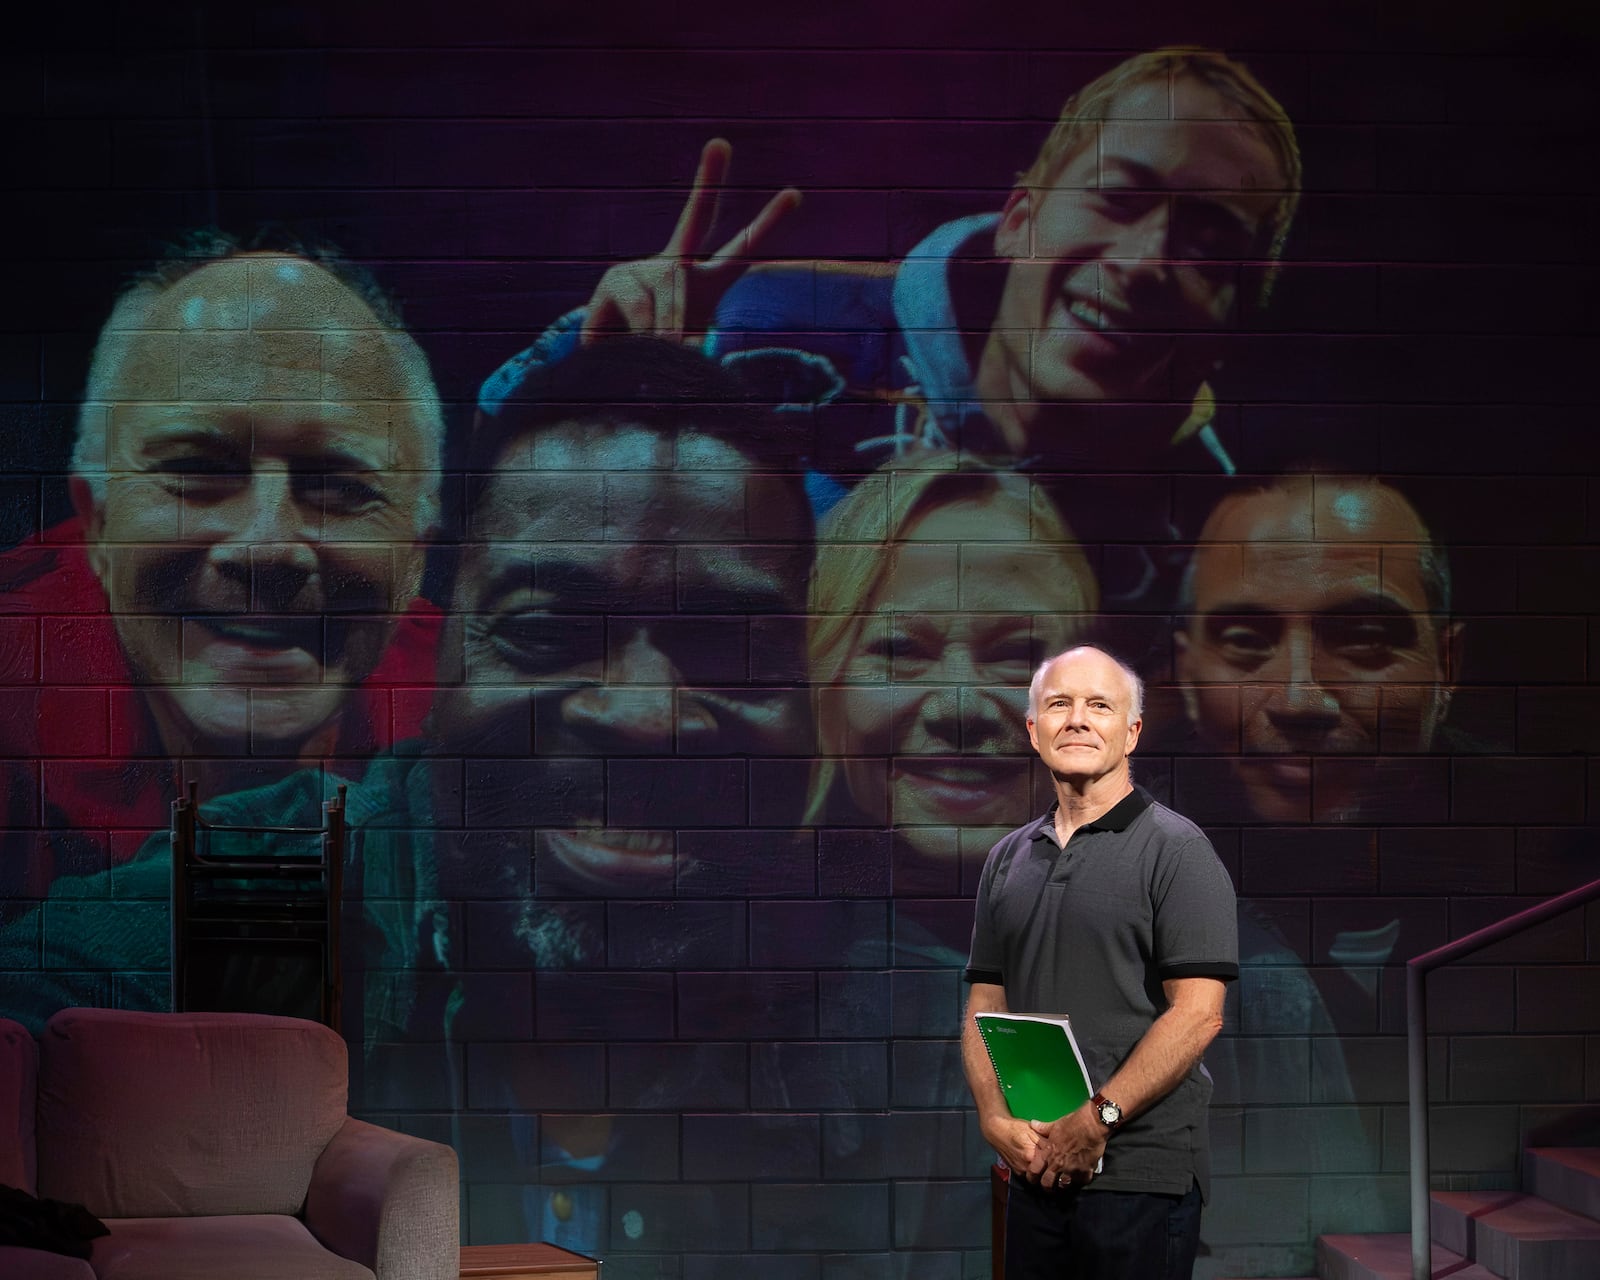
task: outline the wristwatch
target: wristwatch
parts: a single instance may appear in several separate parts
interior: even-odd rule
[[[1119,1105],[1097,1092],[1091,1102],[1097,1116],[1109,1131],[1115,1130],[1120,1124],[1123,1118],[1122,1110]]]

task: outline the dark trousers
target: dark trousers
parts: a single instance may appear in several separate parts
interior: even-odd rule
[[[1015,1175],[1010,1180],[1006,1212],[1005,1280],[1189,1280],[1198,1250],[1201,1204],[1198,1185],[1183,1196],[1108,1191],[1046,1190]]]

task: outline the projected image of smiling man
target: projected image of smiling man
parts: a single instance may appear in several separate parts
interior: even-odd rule
[[[331,747],[349,691],[372,673],[420,581],[424,539],[435,520],[441,416],[425,359],[414,341],[334,273],[310,258],[282,252],[241,252],[139,283],[120,298],[95,350],[74,456],[70,493],[84,525],[89,562],[104,586],[122,649],[169,755],[240,755],[243,749],[303,757]]]
[[[815,536],[800,475],[775,469],[772,425],[727,372],[687,347],[632,337],[586,348],[566,360],[492,384],[508,394],[481,402],[466,466],[469,533],[456,569],[444,650],[462,657],[462,681],[441,684],[433,714],[435,749],[446,758],[467,756],[466,805],[468,825],[534,827],[540,893],[589,894],[656,892],[673,885],[678,828],[746,825],[748,758],[803,754],[809,743],[809,713],[795,674],[803,669],[805,592]]]
[[[1010,262],[994,319],[973,374],[978,393],[999,436],[1021,455],[1040,451],[1082,401],[1159,402],[1186,398],[1195,388],[1175,382],[1179,335],[1203,348],[1234,322],[1239,303],[1263,300],[1295,208],[1300,178],[1294,131],[1278,105],[1240,65],[1209,51],[1172,49],[1131,58],[1073,98],[1036,161],[1011,192],[994,233],[995,253]]]
[[[1176,665],[1188,715],[1203,742],[1231,755],[1232,772],[1256,821],[1357,818],[1373,797],[1354,785],[1356,774],[1318,764],[1327,757],[1397,756],[1390,767],[1435,748],[1454,692],[1449,673],[1460,646],[1461,624],[1450,618],[1450,572],[1446,552],[1403,493],[1368,477],[1290,475],[1225,498],[1207,519],[1184,579]]]

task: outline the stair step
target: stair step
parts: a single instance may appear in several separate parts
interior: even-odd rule
[[[1411,1280],[1411,1245],[1409,1233],[1385,1233],[1370,1235],[1324,1235],[1317,1240],[1318,1273],[1322,1280]],[[1451,1280],[1504,1280],[1487,1269],[1434,1242],[1429,1267],[1434,1278],[1448,1276]]]
[[[1600,1148],[1531,1148],[1525,1151],[1522,1184],[1525,1190],[1572,1211],[1594,1219],[1600,1219]]]
[[[1479,1263],[1508,1280],[1565,1280],[1579,1276],[1600,1276],[1600,1223],[1533,1195],[1517,1192],[1433,1192],[1430,1224],[1433,1238],[1445,1247]]]

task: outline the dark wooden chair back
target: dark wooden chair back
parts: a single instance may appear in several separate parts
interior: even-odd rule
[[[309,1018],[340,1029],[342,985],[340,935],[346,839],[345,788],[323,803],[321,827],[227,825],[209,822],[200,812],[196,785],[190,782],[187,795],[172,803],[172,876],[171,923],[172,1003],[174,1011],[221,1011],[284,1014]]]

